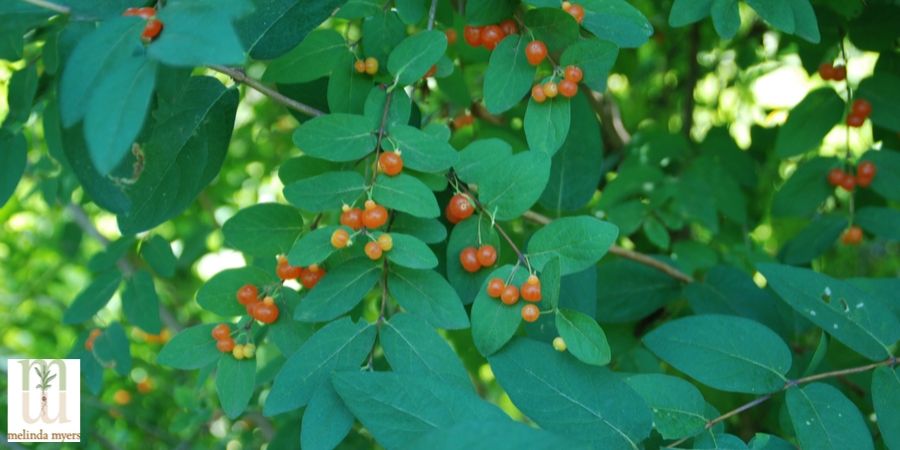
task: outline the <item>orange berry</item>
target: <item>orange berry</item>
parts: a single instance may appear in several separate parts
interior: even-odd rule
[[[537,84],[532,87],[531,96],[534,101],[538,103],[543,103],[547,98],[544,92],[542,85]]]
[[[460,252],[459,257],[460,263],[463,268],[468,272],[473,273],[481,269],[481,265],[478,261],[477,254],[477,250],[473,247],[466,247]]]
[[[114,394],[113,400],[116,404],[124,406],[130,403],[132,399],[131,394],[127,391],[122,389],[118,389]]]
[[[496,262],[497,258],[497,253],[495,248],[491,244],[487,244],[479,247],[476,255],[478,262],[482,267],[490,267]]]
[[[479,46],[481,43],[481,27],[465,26],[464,29],[464,38],[469,45],[475,47]]]
[[[152,391],[154,387],[150,377],[145,378],[137,384],[137,390],[142,394],[146,394]]]
[[[870,102],[864,99],[856,99],[851,106],[851,114],[865,118],[869,117],[872,111],[872,106]]]
[[[532,65],[538,65],[546,58],[548,51],[546,46],[543,42],[538,40],[534,40],[527,44],[525,51],[528,62]]]
[[[157,38],[161,32],[163,28],[163,23],[157,19],[153,18],[148,20],[143,31],[141,36],[144,41],[148,42],[153,40]]]
[[[358,230],[363,227],[362,220],[363,211],[358,208],[348,208],[347,210],[343,211],[340,217],[340,223],[354,230]]]
[[[287,262],[287,258],[283,256],[280,256],[276,268],[276,275],[282,280],[295,279],[299,277],[302,271],[302,267],[296,266],[292,266]]]
[[[573,3],[566,11],[575,19],[577,23],[581,24],[584,20],[585,10],[581,5]]]
[[[499,278],[494,278],[489,281],[487,288],[488,295],[492,298],[499,298],[501,295],[505,287],[505,284],[503,280]]]
[[[532,284],[527,282],[522,285],[521,290],[521,295],[524,300],[531,302],[540,302],[542,297],[541,294],[541,288],[540,284]]]
[[[379,65],[378,60],[373,57],[368,57],[365,61],[365,72],[370,75],[374,75],[378,73]]]
[[[240,304],[245,305],[257,300],[259,293],[258,289],[255,285],[249,284],[245,284],[238,290],[236,296],[237,300]]]
[[[450,28],[445,30],[445,34],[449,45],[452,45],[456,43],[457,39],[457,31],[454,29]]]
[[[376,205],[371,208],[367,208],[362,215],[362,221],[364,226],[369,229],[376,229],[384,225],[388,220],[388,213],[387,209],[380,205]]]
[[[436,65],[432,65],[430,69],[426,73],[424,76],[424,78],[428,78],[432,77],[436,74],[437,70],[437,69]]]
[[[402,172],[403,162],[401,155],[396,152],[383,152],[379,155],[378,162],[378,168],[388,176],[395,176]]]
[[[518,300],[520,295],[519,290],[516,286],[512,285],[507,285],[503,290],[501,294],[500,298],[503,303],[507,305],[511,305],[515,304]]]
[[[827,178],[829,184],[833,186],[837,186],[841,185],[844,179],[848,175],[844,171],[839,168],[834,168],[829,171]]]
[[[345,247],[348,245],[350,238],[349,234],[344,228],[340,228],[335,230],[332,234],[330,241],[333,248],[340,249]]]
[[[464,220],[471,216],[474,212],[474,207],[467,196],[464,194],[455,194],[450,200],[447,207],[449,211],[449,214],[460,220]]]
[[[227,338],[230,336],[231,330],[227,324],[221,323],[214,327],[211,333],[212,337],[216,340],[222,340]]]
[[[234,340],[230,337],[217,341],[216,346],[219,351],[224,353],[231,352],[234,348],[235,344]]]
[[[537,321],[540,315],[540,310],[536,305],[532,304],[527,304],[523,306],[521,312],[522,318],[527,322],[531,323]]]
[[[140,8],[127,8],[123,14],[123,16],[136,16],[142,18],[146,20],[156,16],[156,9],[152,7],[142,7]]]
[[[565,67],[564,78],[575,83],[579,83],[583,78],[583,71],[579,67],[572,65]]]
[[[366,68],[366,65],[364,60],[359,59],[354,62],[354,68],[356,72],[360,73],[364,73]]]
[[[844,233],[841,238],[842,242],[846,245],[857,245],[862,241],[863,237],[863,232],[860,227],[856,226],[850,226]]]
[[[842,181],[840,186],[845,190],[851,193],[855,188],[856,184],[856,180],[853,175],[847,174]]]
[[[559,82],[558,86],[558,90],[561,95],[568,98],[574,97],[578,91],[578,84],[568,79],[564,79]]]
[[[378,260],[382,256],[383,252],[382,248],[380,247],[378,243],[374,241],[370,241],[365,245],[364,250],[365,254],[372,260]]]
[[[315,263],[307,268],[303,269],[300,278],[300,282],[303,287],[307,289],[312,289],[320,280],[325,274],[325,270],[320,268]]]
[[[540,285],[540,279],[534,274],[530,274],[527,280],[526,281],[527,284],[534,285]]]
[[[480,35],[480,42],[487,50],[493,50],[505,36],[502,29],[496,25],[489,25],[482,28]]]
[[[377,243],[382,250],[386,252],[391,250],[393,247],[393,240],[390,234],[385,233],[380,235],[377,239]]]
[[[846,79],[847,74],[847,70],[844,65],[834,66],[833,71],[832,80],[837,81],[842,81]]]
[[[276,321],[279,314],[279,310],[277,305],[264,302],[262,302],[255,307],[253,317],[257,320],[261,322],[266,324],[270,324]]]
[[[508,19],[500,23],[500,27],[505,35],[512,35],[518,33],[518,28],[516,22],[512,19]]]
[[[549,81],[543,84],[542,88],[544,95],[548,98],[553,98],[557,96],[559,92],[558,87],[556,83],[552,81]]]

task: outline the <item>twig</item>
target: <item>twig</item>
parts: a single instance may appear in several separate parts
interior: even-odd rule
[[[609,253],[643,264],[658,270],[680,281],[687,283],[691,283],[695,281],[691,276],[670,265],[644,254],[613,245],[609,250]],[[523,215],[524,218],[533,222],[544,225],[548,224],[553,220],[548,217],[533,211],[526,211]]]
[[[23,2],[30,4],[49,10],[62,14],[68,14],[72,11],[69,7],[48,1],[44,0],[23,0]]]
[[[427,28],[428,30],[432,30],[434,27],[435,18],[438,0],[432,0],[429,12]]]
[[[898,361],[896,355],[885,360],[861,366],[822,373],[788,381],[780,390],[765,395],[757,398],[721,415],[708,421],[705,426],[705,429],[710,429],[715,425],[727,419],[761,404],[773,397],[777,393],[785,391],[792,387],[819,380],[845,376],[847,375],[865,372],[883,366],[891,366],[896,365]],[[690,435],[670,444],[665,448],[674,448],[691,438]]]
[[[278,103],[288,108],[313,117],[324,115],[325,113],[315,108],[292,99],[267,86],[261,82],[247,75],[243,70],[216,65],[208,66],[209,69],[229,76],[235,81],[246,85],[254,89]]]
[[[592,91],[590,95],[586,95],[592,108],[601,118],[601,124],[604,130],[603,136],[606,138],[607,147],[614,152],[620,151],[631,141],[631,136],[625,127],[621,116],[621,112],[617,103],[610,93],[604,94]]]

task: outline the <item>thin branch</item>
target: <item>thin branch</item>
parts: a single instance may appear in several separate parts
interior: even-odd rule
[[[429,12],[427,28],[428,30],[432,30],[434,27],[435,18],[438,0],[432,0]]]
[[[691,276],[670,265],[644,254],[613,245],[609,250],[609,253],[643,264],[658,270],[668,275],[673,278],[686,283],[691,283],[695,281]],[[527,211],[522,215],[526,219],[539,224],[546,225],[550,223],[552,219],[539,213],[532,211]]]
[[[49,10],[62,14],[68,14],[72,11],[69,7],[48,1],[44,0],[23,0],[23,2]]]
[[[898,360],[895,355],[885,360],[861,366],[822,373],[787,381],[783,387],[779,390],[757,398],[721,415],[708,421],[705,426],[705,429],[709,429],[721,422],[727,419],[750,409],[763,403],[771,398],[776,394],[787,390],[792,387],[815,381],[826,379],[846,376],[847,375],[866,372],[882,366],[893,366],[897,364]],[[690,436],[676,441],[665,448],[674,448],[691,438]]]
[[[631,141],[631,135],[625,127],[618,104],[610,93],[602,94],[593,90],[589,95],[586,96],[595,112],[601,119],[601,125],[604,131],[603,135],[605,138],[607,146],[614,152],[620,151]]]
[[[453,172],[448,173],[448,178],[451,178],[455,185],[459,187],[462,192],[467,195],[467,197],[473,201],[477,209],[487,216],[492,217],[491,213],[469,189],[467,185],[460,180]],[[509,244],[512,249],[516,254],[520,264],[530,269],[530,265],[525,257],[524,253],[519,248],[516,244],[497,221],[493,220],[492,221],[493,226],[504,240]]]
[[[324,115],[325,113],[315,108],[292,99],[267,86],[260,81],[248,76],[243,70],[239,69],[216,65],[208,66],[209,69],[229,76],[235,81],[246,85],[254,89],[278,103],[288,108],[313,117]]]

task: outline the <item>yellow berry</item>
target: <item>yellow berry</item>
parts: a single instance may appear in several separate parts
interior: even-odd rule
[[[386,252],[391,250],[393,246],[393,241],[391,235],[386,233],[381,235],[377,238],[377,242],[381,249]]]
[[[271,296],[267,296],[263,298],[263,303],[270,304],[268,305],[274,304],[274,298]]]
[[[254,344],[247,344],[243,346],[243,357],[246,358],[253,358],[255,354],[255,350],[256,348]]]
[[[554,338],[552,343],[553,347],[556,351],[562,352],[566,351],[567,347],[567,346],[563,338],[559,336],[558,336]]]
[[[240,360],[244,358],[244,346],[242,345],[235,345],[234,349],[232,350],[232,354],[234,358]]]
[[[366,73],[370,75],[374,75],[378,73],[379,65],[378,60],[373,57],[368,57],[365,61],[365,69]]]

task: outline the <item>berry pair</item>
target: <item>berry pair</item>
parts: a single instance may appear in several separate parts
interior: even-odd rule
[[[842,81],[846,79],[847,73],[846,67],[842,65],[834,66],[830,63],[824,63],[819,66],[818,72],[820,76],[823,80]]]
[[[270,324],[277,320],[279,313],[278,307],[274,302],[274,298],[270,296],[266,296],[261,300],[259,300],[259,292],[257,287],[250,284],[246,284],[237,291],[237,300],[240,304],[244,305],[248,314],[253,318],[263,323]]]
[[[865,188],[869,187],[877,172],[876,166],[871,161],[864,161],[857,166],[856,175],[846,172],[839,168],[832,168],[827,177],[829,183],[833,186],[839,186],[843,189],[849,192],[853,191],[856,186]]]
[[[220,323],[214,327],[211,333],[212,337],[216,340],[216,346],[219,351],[225,353],[232,352],[235,347],[235,342],[231,335],[231,328],[226,323]]]
[[[467,272],[473,273],[478,271],[483,267],[490,267],[497,261],[497,253],[495,248],[491,244],[482,245],[478,248],[472,247],[467,247],[462,250],[459,255],[460,263]]]
[[[487,25],[482,27],[468,26],[464,27],[464,37],[466,41],[470,46],[475,47],[482,46],[489,50],[493,50],[506,36],[518,33],[518,28],[514,20],[509,19],[495,25]]]
[[[583,22],[585,14],[585,10],[581,5],[573,3],[566,1],[562,2],[562,9],[566,12],[570,14],[576,21],[579,25]]]
[[[474,206],[467,195],[459,193],[452,196],[445,209],[445,216],[450,223],[455,224],[460,222],[470,217],[474,212]]]
[[[340,219],[340,223],[354,230],[359,230],[363,228],[374,229],[381,227],[388,221],[388,213],[387,209],[371,200],[366,200],[364,210],[357,208],[352,208],[345,204]]]
[[[373,57],[369,57],[364,60],[359,59],[354,62],[354,69],[359,73],[365,73],[370,75],[374,75],[378,73],[379,67],[379,63],[377,59]]]
[[[872,112],[872,105],[866,99],[857,99],[852,103],[850,113],[846,119],[846,124],[851,127],[857,128],[861,127]]]
[[[849,227],[843,234],[841,238],[842,243],[846,245],[858,245],[862,241],[863,237],[863,232],[861,228],[855,225]]]
[[[384,252],[389,252],[393,247],[393,242],[392,238],[389,234],[385,233],[379,236],[375,241],[371,241],[367,243],[364,249],[365,254],[372,260],[377,260],[382,256]]]
[[[129,8],[124,11],[122,16],[134,16],[139,17],[147,21],[141,35],[143,41],[148,43],[156,39],[163,29],[163,23],[156,18],[156,9],[152,7],[144,7],[140,8]]]
[[[279,256],[276,268],[276,274],[281,280],[298,279],[305,289],[312,289],[325,274],[325,270],[314,264],[306,268],[290,265],[286,257],[282,255]]]
[[[101,329],[92,329],[89,335],[84,344],[85,348],[89,351],[93,351],[95,341],[102,333]]]
[[[389,176],[395,176],[401,173],[403,166],[403,160],[400,151],[399,150],[392,152],[382,152],[379,156],[377,164],[377,169]],[[425,77],[429,76],[427,73]]]
[[[567,98],[574,97],[578,91],[578,84],[583,78],[583,72],[578,66],[570,65],[565,68],[564,73],[564,78],[558,84],[551,80],[541,84],[537,84],[533,86],[531,93],[532,98],[538,103],[542,103],[549,98],[553,98],[560,94]]]

